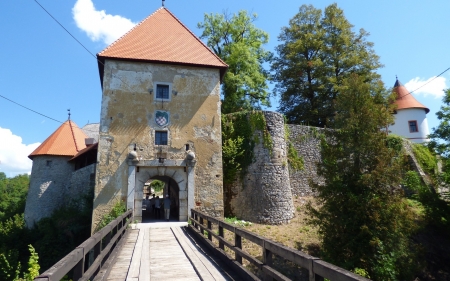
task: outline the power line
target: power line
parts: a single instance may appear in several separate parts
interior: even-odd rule
[[[26,109],[42,116],[52,120],[60,123],[65,123],[63,122],[62,122],[53,118],[36,111],[27,107],[16,102],[10,99],[9,99],[2,95],[0,95],[0,97],[1,97],[17,105]]]
[[[449,70],[450,70],[450,67],[448,68],[433,78],[424,84],[414,90],[409,93],[410,94],[411,94],[416,91],[428,84],[432,82],[434,80],[439,77],[443,74]]]
[[[92,53],[73,35],[54,17],[53,16],[50,12],[49,12],[36,0],[34,0],[49,16],[65,30],[73,39],[77,42],[90,54],[97,60],[101,63],[104,64],[98,60],[96,56]]]

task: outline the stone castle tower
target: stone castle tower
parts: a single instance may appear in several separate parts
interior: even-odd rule
[[[165,192],[170,195],[174,208],[170,214],[176,214],[180,221],[186,221],[188,217],[188,209],[195,207],[217,217],[223,216],[223,203],[220,98],[220,81],[228,66],[205,45],[167,9],[162,7],[145,19],[122,37],[98,54],[100,78],[103,91],[102,99],[93,218],[93,228],[118,200],[127,201],[127,207],[134,209],[134,217],[139,219],[142,215],[143,184],[151,179],[159,179],[166,182]]]
[[[397,107],[395,114],[395,123],[389,127],[390,132],[406,138],[415,143],[419,143],[428,142],[429,129],[426,115],[430,110],[425,106],[416,100],[412,94],[407,90],[401,82],[397,79],[394,86],[394,90],[397,95],[395,103]]]
[[[24,214],[27,227],[32,227],[36,222],[45,217],[49,217],[55,209],[59,208],[64,204],[68,203],[70,199],[76,197],[79,188],[84,189],[85,180],[80,180],[81,187],[75,186],[71,183],[72,175],[75,169],[76,161],[69,161],[87,147],[84,140],[88,137],[73,121],[69,120],[64,123],[37,148],[28,157],[33,160],[33,164],[30,179],[30,185]]]

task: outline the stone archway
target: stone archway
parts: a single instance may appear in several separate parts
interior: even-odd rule
[[[162,192],[155,192],[156,196],[160,198],[161,204],[166,196],[168,194],[171,202],[170,213],[170,220],[180,220],[180,198],[179,193],[180,189],[177,183],[173,178],[166,176],[158,176],[151,177],[149,180],[158,180],[164,182],[164,186]],[[142,222],[148,222],[156,218],[155,217],[151,210],[148,207],[147,210],[142,212]],[[161,219],[164,213],[162,208],[161,211]],[[150,197],[151,199],[151,194]]]
[[[158,179],[166,182],[165,192],[170,192],[170,196],[176,198],[177,202],[174,202],[174,206],[178,206],[176,210],[173,210],[173,214],[179,214],[176,218],[171,214],[171,217],[175,219],[179,221],[188,221],[189,208],[193,208],[194,202],[194,192],[195,188],[194,183],[194,166],[186,165],[185,161],[169,161],[163,165],[155,165],[154,161],[144,161],[140,162],[135,166],[129,166],[128,194],[127,199],[127,204],[128,208],[132,208],[134,217],[135,220],[142,221],[142,204],[144,184],[150,179]]]

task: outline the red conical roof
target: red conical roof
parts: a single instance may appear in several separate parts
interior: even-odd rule
[[[73,156],[86,147],[85,142],[86,134],[72,121],[69,120],[64,123],[51,135],[37,148],[28,156],[31,159],[36,156],[41,155]]]
[[[431,110],[416,100],[412,94],[407,90],[401,82],[397,79],[395,84],[394,87],[394,91],[397,95],[396,100],[394,103],[397,104],[397,110],[404,109],[415,108],[419,108],[424,109],[427,114]]]
[[[144,61],[163,63],[193,65],[219,68],[222,76],[229,65],[227,65],[169,11],[166,8],[162,7],[138,24],[132,29],[101,52],[96,55],[103,63],[105,58]],[[103,75],[103,65],[99,63],[101,78]]]

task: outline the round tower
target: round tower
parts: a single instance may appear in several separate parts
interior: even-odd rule
[[[282,114],[275,112],[264,111],[263,113],[266,121],[266,125],[272,141],[272,149],[268,149],[261,141],[254,146],[254,158],[241,182],[239,178],[236,180],[230,201],[231,213],[241,219],[259,223],[270,224],[278,224],[289,223],[295,213],[290,182],[285,134],[284,118]],[[261,140],[263,139],[263,132],[257,130],[253,133]]]
[[[68,161],[73,157],[81,150],[86,148],[85,141],[86,136],[82,130],[72,121],[69,120],[64,123],[37,148],[28,156],[33,162],[29,187],[24,214],[26,224],[29,229],[41,219],[52,215],[53,211],[59,208],[68,201],[67,196],[66,187],[69,183],[71,175],[74,170],[74,164]]]
[[[389,127],[390,132],[410,140],[415,143],[419,143],[428,142],[429,129],[426,115],[430,110],[425,106],[416,100],[412,94],[407,90],[401,82],[397,79],[394,86],[394,91],[396,94],[396,98],[395,103],[397,107],[394,113],[395,123]]]

